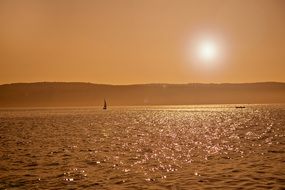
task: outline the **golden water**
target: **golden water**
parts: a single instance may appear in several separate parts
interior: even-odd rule
[[[144,189],[247,189],[285,189],[285,105],[254,105],[248,106],[244,109],[237,109],[232,105],[216,105],[214,106],[172,106],[150,107],[118,107],[107,110],[101,110],[101,108],[66,108],[32,109],[0,109],[0,189]]]

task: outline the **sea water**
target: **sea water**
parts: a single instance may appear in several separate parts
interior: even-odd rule
[[[91,108],[38,108],[0,109],[0,189],[219,189],[285,189],[285,105],[248,105],[243,109],[236,109],[234,105],[206,105],[204,106],[160,106],[138,107],[110,107],[107,111],[97,107]]]

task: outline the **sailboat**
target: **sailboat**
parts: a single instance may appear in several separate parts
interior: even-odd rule
[[[107,104],[105,99],[104,98],[104,103],[103,110],[106,110],[107,108]]]

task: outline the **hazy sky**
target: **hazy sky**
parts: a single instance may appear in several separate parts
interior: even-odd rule
[[[75,81],[99,83],[124,84],[137,83],[180,83],[203,82],[236,82],[285,81],[285,1],[279,0],[116,0],[0,0],[0,83],[47,81]]]

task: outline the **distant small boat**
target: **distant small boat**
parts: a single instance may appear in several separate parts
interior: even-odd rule
[[[234,108],[245,108],[245,106],[237,106]]]
[[[104,103],[103,110],[106,110],[107,108],[107,104],[105,99],[104,98]]]

